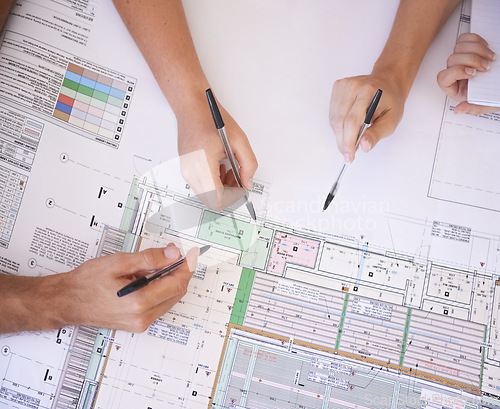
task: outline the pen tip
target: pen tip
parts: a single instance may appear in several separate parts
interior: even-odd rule
[[[256,215],[255,210],[253,206],[253,204],[250,199],[248,199],[246,205],[247,203],[247,208],[253,220],[256,221]]]

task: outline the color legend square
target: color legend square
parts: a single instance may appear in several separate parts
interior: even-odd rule
[[[59,119],[106,139],[118,142],[121,138],[130,103],[134,85],[107,76],[69,62],[54,111],[53,116]]]

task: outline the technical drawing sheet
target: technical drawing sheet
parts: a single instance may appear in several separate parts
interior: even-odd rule
[[[254,223],[240,202],[219,214],[204,207],[181,178],[176,150],[177,129],[174,115],[110,0],[52,1],[18,1],[0,39],[0,167],[2,190],[0,250],[0,271],[7,274],[42,275],[68,271],[90,258],[122,251],[136,251],[173,242],[183,250],[210,243],[211,249],[200,258],[185,298],[141,335],[95,327],[69,327],[49,332],[0,335],[0,408],[190,408],[296,408],[500,408],[500,172],[495,153],[500,152],[500,115],[460,116],[452,114],[454,103],[443,96],[434,81],[459,33],[468,30],[470,3],[461,4],[429,51],[406,106],[405,117],[394,135],[367,155],[359,153],[328,212],[321,213],[322,204],[341,163],[328,122],[328,100],[333,80],[367,69],[385,42],[385,30],[366,53],[349,53],[364,44],[353,35],[352,44],[330,40],[376,24],[389,30],[398,2],[387,0],[385,11],[368,1],[348,6],[342,2],[320,1],[316,4],[277,2],[184,1],[186,13],[200,60],[216,93],[247,133],[260,163],[251,194],[258,218]],[[207,33],[207,23],[218,16],[227,22]],[[229,51],[214,59],[212,42]],[[306,115],[297,115],[305,109],[296,101],[309,101]],[[348,23],[357,14],[360,27]]]

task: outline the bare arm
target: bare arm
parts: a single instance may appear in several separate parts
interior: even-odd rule
[[[205,94],[206,89],[210,86],[199,62],[180,0],[152,0],[140,1],[114,0],[115,5],[129,31],[137,44],[174,112],[178,123],[178,149],[181,160],[181,169],[184,177],[201,200],[211,208],[219,210],[233,203],[245,192],[237,187],[233,176],[220,167],[220,161],[226,156],[218,134],[215,129]],[[244,185],[251,188],[251,179],[257,168],[257,162],[246,136],[230,115],[222,108],[222,114],[224,118],[233,150],[241,167],[241,174]]]
[[[189,281],[196,266],[198,249],[194,248],[187,253],[185,263],[171,274],[158,280],[139,290],[121,298],[117,296],[116,292],[134,279],[151,271],[170,264],[179,258],[179,251],[173,244],[164,249],[160,248],[150,249],[137,253],[119,253],[90,260],[69,272],[43,277],[33,277],[15,276],[0,274],[0,333],[6,333],[54,329],[69,325],[89,325],[138,332],[143,332],[156,319],[167,312],[185,294]]]
[[[209,86],[197,56],[191,37],[181,2],[177,0],[140,0],[136,1],[114,0],[115,5],[124,22],[151,69],[160,87],[167,98],[176,116],[182,116],[189,107],[193,100],[205,98],[204,92]]]
[[[365,132],[360,145],[365,152],[371,150],[379,140],[392,134],[402,118],[405,103],[419,68],[428,48],[452,12],[458,4],[460,0],[444,0],[440,1],[430,0],[401,0],[390,35],[382,52],[376,62],[370,75],[347,78],[336,81],[333,87],[330,106],[330,122],[336,136],[339,149],[344,156],[346,162],[351,162],[354,158],[356,137],[360,126],[364,119],[366,110],[377,89],[383,89],[383,95],[372,121],[372,126]]]
[[[375,76],[378,72],[393,74],[397,78],[401,88],[408,95],[421,63],[430,45],[458,4],[460,0],[447,0],[436,2],[432,0],[401,0],[390,35],[384,48],[372,71]]]
[[[15,2],[15,0],[2,0],[1,4],[0,5],[0,32],[3,27]]]

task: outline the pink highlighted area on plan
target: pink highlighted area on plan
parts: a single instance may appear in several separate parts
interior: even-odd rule
[[[290,264],[312,268],[315,267],[316,260],[318,253],[320,242],[315,240],[308,239],[301,237],[280,232],[276,232],[267,268],[267,272],[275,274],[282,275],[285,269],[285,264]]]

